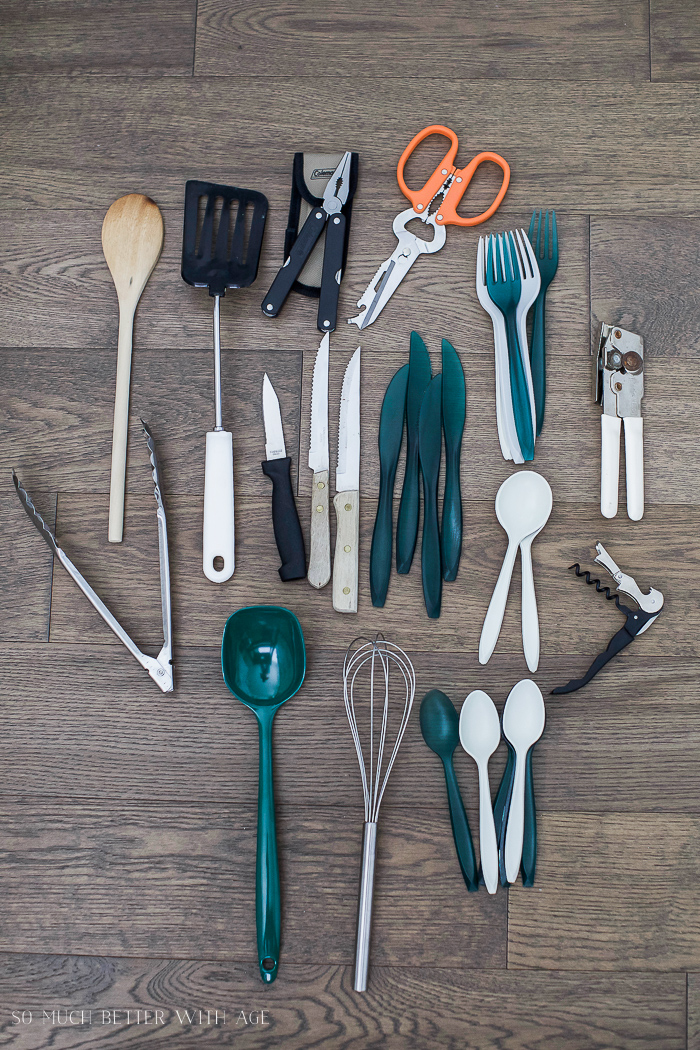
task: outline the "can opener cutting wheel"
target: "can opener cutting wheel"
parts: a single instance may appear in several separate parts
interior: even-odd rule
[[[79,588],[115,634],[156,683],[163,692],[173,691],[172,631],[170,583],[167,527],[154,440],[148,426],[142,421],[143,428],[150,454],[157,510],[162,616],[164,636],[163,647],[156,658],[143,654],[79,571],[57,542],[55,535],[38,512],[31,498],[13,470],[13,480],[20,501],[33,523]]]
[[[602,406],[601,429],[601,514],[607,518],[615,517],[618,507],[619,455],[621,423],[624,418],[627,504],[628,517],[636,521],[642,519],[644,510],[643,424],[641,402],[644,395],[644,351],[642,337],[620,328],[602,323],[595,366],[595,382],[594,400]]]
[[[661,592],[651,587],[647,595],[642,592],[632,577],[622,572],[601,543],[597,543],[595,562],[601,564],[612,576],[616,584],[616,590],[631,597],[639,608],[635,611],[622,604],[617,594],[612,594],[610,587],[603,587],[599,579],[592,578],[590,572],[582,571],[578,562],[571,567],[578,577],[585,577],[585,583],[596,586],[596,591],[603,594],[607,600],[614,600],[617,606],[626,616],[626,623],[613,637],[604,652],[598,655],[582,678],[570,681],[565,685],[552,689],[552,694],[566,694],[577,690],[586,684],[618,653],[652,625],[662,610],[664,603],[664,598]]]

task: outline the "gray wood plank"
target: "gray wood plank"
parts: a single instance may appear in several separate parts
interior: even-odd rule
[[[445,77],[578,80],[611,78],[614,70],[599,61],[600,50],[614,49],[623,80],[649,80],[648,8],[641,0],[629,3],[588,0],[564,8],[554,0],[545,0],[527,10],[525,18],[516,0],[486,8],[471,6],[468,12],[454,0],[443,0],[431,9],[430,19],[416,0],[393,0],[379,8],[367,0],[349,7],[310,0],[301,5],[275,1],[254,5],[244,0],[199,0],[197,18],[196,74],[256,75],[262,66],[269,66],[272,76],[296,75],[304,78],[329,76],[354,78],[366,76],[421,77],[429,55],[431,74]]]
[[[253,716],[229,694],[221,677],[219,649],[175,649],[175,694],[163,696],[126,652],[99,645],[50,643],[0,648],[1,793],[5,797],[51,797],[253,804],[257,793],[257,736]],[[535,758],[537,807],[542,812],[696,813],[700,782],[697,723],[700,691],[697,660],[644,659],[641,648],[616,662],[579,694],[549,697],[551,686],[566,681],[578,664],[569,657],[544,658],[535,678],[545,694],[547,726]],[[277,718],[275,738],[275,771],[278,799],[289,805],[358,809],[362,787],[342,697],[342,652],[309,647],[306,683]],[[431,688],[442,688],[458,707],[473,688],[485,688],[501,711],[510,688],[526,674],[521,655],[494,657],[487,667],[479,667],[475,654],[411,652],[417,678],[415,709],[388,784],[382,811],[405,807],[431,813],[436,831],[449,842],[450,834],[442,767],[423,742],[417,717],[421,698]],[[474,836],[478,841],[477,782],[475,764],[458,749],[454,763]],[[490,762],[490,776],[494,794],[506,759],[503,744]]]
[[[48,640],[53,554],[35,530],[16,496],[8,467],[3,473],[4,483],[0,498],[0,532],[2,552],[0,556],[0,641],[18,643]],[[47,489],[38,488],[36,494],[41,503],[45,520],[52,526],[55,520],[56,494]],[[25,474],[19,471],[20,480],[29,487],[34,475],[31,471]]]
[[[687,1050],[697,1050],[700,1045],[700,1007],[699,1003],[700,981],[700,973],[687,973]]]
[[[0,956],[0,998],[3,1035],[19,1048],[92,1048],[133,1046],[146,1037],[153,1046],[193,1047],[205,1040],[231,1047],[247,1037],[263,1048],[283,1046],[298,1050],[314,1045],[355,1050],[380,1047],[392,1050],[423,1050],[427,1045],[459,1050],[468,1038],[470,1047],[493,1050],[505,1041],[525,1050],[565,1047],[569,1050],[626,1050],[634,1044],[666,1050],[685,1048],[685,981],[683,975],[616,974],[451,970],[374,967],[368,991],[361,996],[353,994],[351,968],[338,966],[286,965],[279,980],[263,992],[251,968],[232,962],[54,956],[22,954]],[[92,1014],[82,1029],[62,1027],[51,1009],[65,1011],[67,1003],[80,1003]],[[13,1024],[12,1011],[18,1003],[36,1011],[37,1019],[25,1026]],[[215,1009],[225,1013],[216,1026]],[[122,1011],[114,1024],[114,1008]],[[46,1009],[49,1021],[40,1023]]]
[[[697,970],[700,957],[700,929],[695,905],[699,834],[697,813],[692,816],[645,814],[641,817],[610,812],[603,814],[544,815],[538,822],[537,892],[514,886],[509,892],[509,967],[611,971],[623,969],[659,971]]]
[[[4,847],[0,862],[5,890],[0,950],[205,958],[240,963],[256,971],[255,900],[256,804],[236,805],[69,804],[58,798],[50,802],[4,803],[0,810]],[[453,842],[425,817],[403,812],[382,821],[379,831],[373,919],[373,958],[375,965],[505,968],[506,895],[468,894],[454,857]],[[284,963],[353,963],[363,814],[359,803],[351,820],[346,810],[289,807],[278,799],[277,818],[282,894],[283,933],[280,978]]]
[[[700,78],[700,19],[697,7],[682,0],[650,0],[650,19],[651,71],[653,81],[692,81]]]
[[[514,173],[507,200],[510,208],[528,215],[534,205],[608,214],[629,210],[649,215],[671,209],[683,214],[700,206],[700,175],[697,171],[695,144],[700,115],[700,85],[602,83],[598,76],[581,83],[439,79],[363,77],[353,81],[352,127],[345,107],[338,107],[338,78],[321,77],[300,79],[260,76],[241,78],[69,78],[57,93],[55,78],[3,79],[0,86],[6,110],[14,114],[5,139],[6,162],[0,180],[2,209],[23,208],[30,204],[52,210],[90,206],[104,213],[115,198],[131,191],[148,192],[160,206],[181,208],[185,179],[199,176],[264,190],[287,216],[292,153],[301,148],[360,150],[363,159],[357,205],[371,213],[391,193],[396,213],[404,205],[396,184],[396,163],[412,136],[438,118],[462,137],[461,157],[468,160],[482,148],[502,153]],[[465,121],[465,98],[469,98],[469,119]]]
[[[70,75],[78,73],[124,75],[170,75],[191,76],[193,67],[196,0],[150,0],[147,5],[134,0],[124,0],[117,6],[101,3],[97,0],[24,0],[10,0],[3,4],[3,34],[0,46],[0,71],[5,74],[37,74]]]
[[[364,499],[361,517],[359,614],[353,618],[332,611],[330,587],[316,593],[304,580],[283,584],[278,575],[279,558],[273,537],[268,490],[261,489],[253,496],[240,486],[237,498],[237,570],[229,584],[214,587],[201,572],[201,498],[173,496],[167,500],[171,534],[175,645],[219,645],[225,619],[235,607],[253,602],[288,605],[299,615],[309,647],[344,649],[356,634],[372,635],[380,630],[409,650],[475,653],[484,618],[506,547],[506,539],[487,501],[465,503],[465,542],[458,580],[445,586],[440,621],[429,621],[424,609],[418,561],[408,576],[392,575],[385,608],[372,608],[369,593],[369,557],[376,502]],[[617,660],[634,663],[636,655],[688,658],[700,655],[699,575],[691,570],[695,557],[686,540],[699,527],[697,508],[651,506],[636,529],[634,548],[630,548],[628,519],[619,517],[601,529],[598,505],[557,503],[547,526],[533,547],[543,655],[576,654],[570,670],[581,673],[623,623],[616,608],[566,569],[575,560],[593,568],[594,544],[602,535],[611,554],[635,576],[640,586],[654,585],[667,595],[668,607],[652,628]],[[160,645],[157,540],[152,496],[132,494],[127,504],[127,532],[122,546],[108,545],[105,530],[107,496],[59,497],[58,538],[125,627],[144,645]],[[75,587],[66,573],[55,571],[51,627],[51,641],[120,644]],[[496,654],[522,654],[519,569],[517,565]]]

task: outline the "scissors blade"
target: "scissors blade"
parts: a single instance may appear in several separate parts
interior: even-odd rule
[[[376,319],[420,254],[419,242],[416,238],[413,243],[400,243],[390,258],[381,265],[357,304],[361,312],[355,317],[348,320],[348,324],[356,324],[359,329],[364,329]]]

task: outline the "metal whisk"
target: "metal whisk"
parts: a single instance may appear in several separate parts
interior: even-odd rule
[[[410,659],[399,646],[378,637],[375,641],[353,640],[346,653],[343,670],[345,706],[358,758],[364,795],[365,815],[360,892],[358,910],[354,990],[365,991],[367,985],[378,815],[384,791],[408,722],[415,694],[415,672]],[[364,670],[369,677],[369,745],[364,747],[356,716],[360,704],[358,675]],[[403,711],[393,741],[389,728],[390,688],[395,694],[397,704],[402,699]],[[375,690],[382,691],[381,714],[375,711]]]

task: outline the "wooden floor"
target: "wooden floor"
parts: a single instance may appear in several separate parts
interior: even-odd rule
[[[700,8],[690,0],[505,0],[498,3],[340,0],[2,0],[3,165],[0,175],[0,479],[0,1043],[16,1048],[251,1046],[260,1048],[540,1050],[700,1049],[700,459]],[[544,655],[536,679],[544,692],[582,672],[621,624],[618,612],[566,570],[574,560],[590,567],[599,539],[640,584],[663,590],[667,607],[658,622],[582,693],[547,699],[547,727],[535,760],[540,849],[536,887],[467,894],[455,859],[440,763],[422,742],[415,710],[381,811],[370,990],[353,993],[352,972],[362,816],[360,780],[342,701],[342,653],[354,636],[380,630],[412,654],[418,697],[437,686],[459,703],[474,688],[485,688],[499,705],[526,670],[521,648],[518,574],[496,653],[485,669],[477,661],[478,636],[506,543],[492,511],[496,490],[511,471],[497,448],[491,328],[473,290],[478,233],[526,224],[535,207],[555,207],[559,218],[560,266],[548,300],[549,389],[546,425],[534,461],[554,489],[554,512],[534,551]],[[309,519],[308,423],[311,370],[318,341],[314,303],[293,296],[276,323],[262,318],[260,300],[280,262],[294,150],[359,150],[361,168],[340,317],[347,318],[375,268],[394,248],[391,219],[405,204],[394,177],[397,158],[415,132],[436,121],[457,130],[464,160],[483,148],[503,153],[514,172],[505,205],[485,228],[449,230],[444,251],[419,261],[378,322],[363,333],[361,611],[352,619],[332,613],[330,592],[278,581],[259,399],[265,370],[279,393],[305,530]],[[419,573],[392,579],[386,608],[371,608],[367,562],[378,489],[377,423],[383,390],[407,355],[411,328],[423,334],[438,370],[441,337],[452,340],[465,364],[468,405],[462,472],[465,522],[464,559],[436,623],[424,615]],[[218,588],[202,577],[200,548],[204,434],[212,425],[211,300],[179,277],[185,179],[211,179],[262,190],[271,202],[259,279],[252,289],[228,293],[222,307],[224,419],[234,433],[238,565],[232,581]],[[254,719],[222,683],[218,647],[227,614],[253,602],[286,604],[299,615],[309,648],[306,684],[277,718],[275,758],[283,895],[283,955],[276,984],[264,989],[257,974],[254,915],[257,740]],[[132,190],[153,196],[165,216],[165,246],[136,318],[124,544],[107,545],[107,513],[117,330],[116,295],[101,251],[100,226],[111,201]],[[590,402],[590,348],[601,320],[623,324],[645,338],[647,510],[641,524],[599,514],[599,410]],[[139,416],[149,420],[161,453],[171,540],[176,689],[163,697],[93,612],[25,517],[10,483],[14,465],[68,552],[141,647],[156,653],[161,643],[155,508]],[[342,322],[332,340],[331,405],[359,333]],[[475,768],[464,753],[455,759],[473,830],[478,830]],[[494,789],[505,759],[499,751],[491,776]],[[484,177],[474,194],[485,201],[491,184]]]

